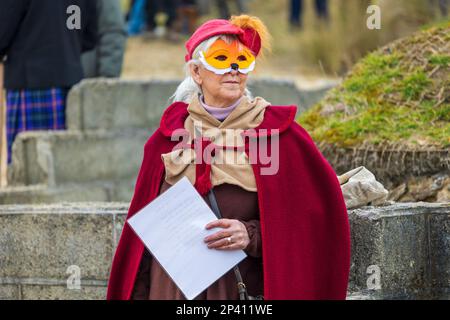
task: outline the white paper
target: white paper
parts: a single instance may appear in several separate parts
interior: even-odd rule
[[[206,230],[205,226],[210,222],[218,219],[186,177],[184,177],[144,208],[128,220],[129,224],[183,293],[187,299],[192,300],[237,264],[245,258],[246,254],[242,250],[224,251],[209,249],[204,241],[205,237],[220,230],[220,228]]]

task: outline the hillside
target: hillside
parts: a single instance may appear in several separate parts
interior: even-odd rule
[[[397,41],[370,54],[356,64],[340,86],[331,91],[324,100],[300,116],[298,120],[310,133],[317,142],[323,142],[342,147],[359,146],[363,143],[373,145],[399,144],[410,149],[444,149],[450,147],[450,24],[449,22],[433,27]]]

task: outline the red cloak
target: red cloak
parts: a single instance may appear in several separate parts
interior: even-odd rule
[[[258,158],[257,164],[252,164],[257,186],[262,239],[264,284],[264,296],[266,300],[327,299],[345,299],[346,295],[350,265],[350,236],[347,212],[340,186],[335,172],[317,148],[307,132],[295,122],[296,106],[270,106],[266,108],[263,122],[256,129],[258,138],[264,135],[270,140],[271,133],[270,129],[279,129],[279,169],[276,175],[262,175],[260,169],[265,167]],[[161,158],[161,154],[170,152],[179,142],[170,139],[173,130],[184,128],[184,122],[188,115],[187,104],[176,102],[166,109],[161,119],[160,126],[145,144],[143,162],[137,180],[134,194],[127,217],[129,218],[157,197],[162,179],[164,179],[164,166]],[[113,260],[108,285],[107,300],[130,299],[136,276],[145,247],[126,222]],[[248,154],[248,141],[245,150]]]

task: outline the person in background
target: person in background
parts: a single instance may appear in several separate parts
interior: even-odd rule
[[[0,0],[0,60],[4,61],[5,74],[4,85],[6,90],[7,110],[6,120],[8,163],[12,162],[11,157],[12,144],[18,133],[31,130],[61,130],[66,128],[65,118],[66,98],[71,87],[83,78],[83,72],[81,62],[81,53],[95,47],[97,34],[97,26],[96,3],[90,0]]]
[[[440,11],[442,17],[447,17],[448,15],[449,0],[437,0]],[[435,3],[437,1],[435,0],[431,0]]]
[[[231,15],[230,13],[229,4],[230,0],[216,0],[217,5],[219,10],[219,14],[222,19],[229,19]],[[235,3],[239,14],[248,12],[247,4],[247,0],[234,0]]]
[[[177,10],[178,16],[176,26],[176,31],[179,33],[191,35],[196,29],[197,25],[197,21],[199,13],[199,9],[196,0],[180,0]]]
[[[98,21],[97,27],[98,31],[98,44],[93,50],[83,53],[82,58],[82,62],[85,78],[104,77],[120,77],[121,73],[125,48],[127,34],[119,0],[96,0],[97,5]]]
[[[159,36],[166,35],[169,40],[177,40],[178,38],[175,32],[175,25],[177,18],[177,9],[179,5],[178,0],[147,0],[146,7],[146,12],[147,30],[150,34],[150,38],[154,35]],[[158,21],[157,15],[163,13],[165,16],[162,22]],[[163,33],[158,32],[158,27],[164,27]]]
[[[211,4],[210,0],[198,0],[194,1],[196,2],[199,13],[200,16],[209,15],[211,10]]]
[[[145,29],[146,25],[146,12],[147,0],[133,0],[130,5],[130,9],[127,15],[127,33],[131,36],[139,35]]]
[[[303,4],[303,0],[291,0],[290,5],[290,23],[292,27],[302,28],[303,24],[303,11],[304,6]],[[328,0],[314,0],[316,16],[324,21],[328,21],[329,16],[328,9]]]

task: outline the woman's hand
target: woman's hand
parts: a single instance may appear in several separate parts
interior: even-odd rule
[[[210,249],[225,250],[234,250],[245,249],[248,245],[250,241],[248,233],[246,228],[244,224],[238,220],[232,219],[221,219],[212,222],[206,225],[206,229],[209,230],[213,228],[223,228],[223,229],[203,239]]]

